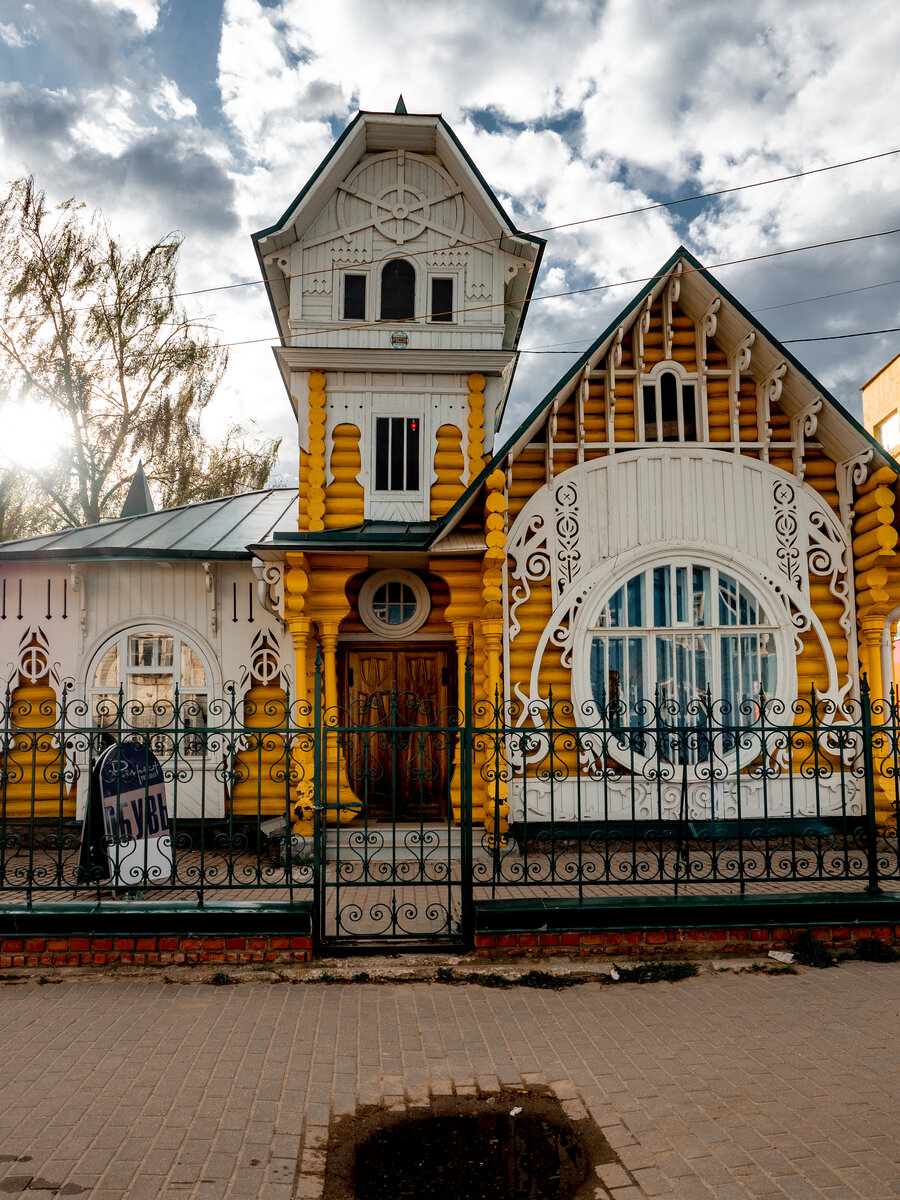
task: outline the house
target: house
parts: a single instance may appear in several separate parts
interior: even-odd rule
[[[821,755],[817,741],[792,741],[791,726],[848,713],[859,702],[863,673],[876,700],[890,679],[890,632],[900,610],[896,465],[888,453],[686,249],[678,248],[503,445],[496,440],[545,243],[515,227],[443,118],[402,112],[358,114],[282,217],[253,237],[280,341],[274,353],[297,420],[300,484],[161,512],[140,511],[116,521],[9,543],[0,548],[0,653],[8,678],[5,808],[8,818],[74,818],[85,811],[89,740],[52,736],[61,721],[123,735],[131,728],[170,728],[177,697],[182,738],[158,738],[182,820],[290,815],[298,831],[311,831],[317,797],[335,823],[459,821],[469,810],[496,843],[523,821],[653,821],[687,808],[695,818],[860,814],[866,801],[858,771],[804,771],[803,754]],[[749,766],[775,754],[757,732],[774,708],[782,715],[780,780]],[[894,797],[884,769],[875,802],[886,815]],[[838,733],[824,751],[832,766],[850,753]],[[20,745],[16,729],[48,731]]]

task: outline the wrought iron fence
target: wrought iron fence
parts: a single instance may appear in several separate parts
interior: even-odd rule
[[[311,703],[284,696],[256,706],[232,690],[200,707],[194,696],[143,706],[119,694],[90,705],[64,687],[59,696],[34,702],[8,690],[0,708],[0,904],[31,905],[89,899],[101,906],[130,899],[313,902],[320,938],[464,942],[470,935],[472,898],[563,894],[580,900],[641,889],[655,894],[843,887],[875,889],[900,877],[897,812],[900,799],[900,708],[897,697],[872,702],[864,683],[860,698],[836,705],[813,694],[790,705],[763,696],[732,706],[708,695],[682,701],[658,695],[651,701],[602,703],[583,710],[554,697],[528,705],[462,705],[439,711],[415,693],[381,693],[350,709],[323,709],[319,667]]]

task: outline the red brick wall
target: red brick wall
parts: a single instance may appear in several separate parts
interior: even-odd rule
[[[840,926],[824,925],[820,926],[743,928],[736,929],[710,928],[628,930],[609,930],[601,932],[481,933],[475,936],[476,954],[480,957],[571,955],[622,957],[628,955],[650,955],[657,957],[675,954],[695,957],[763,953],[773,949],[788,950],[796,936],[806,928],[825,945],[837,949],[851,949],[854,941],[865,938],[872,938],[900,945],[900,925]]]
[[[308,961],[312,956],[312,940],[310,936],[263,935],[259,936],[183,935],[161,936],[63,936],[0,938],[0,968],[28,966],[102,965],[116,963],[142,964],[241,963],[287,963]]]

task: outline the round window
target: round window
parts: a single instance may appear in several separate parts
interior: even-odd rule
[[[395,570],[384,570],[370,576],[362,586],[359,598],[360,617],[369,629],[383,637],[392,638],[404,637],[418,629],[426,621],[430,608],[430,598],[424,581],[410,572]]]

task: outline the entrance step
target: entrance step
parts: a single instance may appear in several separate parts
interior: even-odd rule
[[[414,861],[422,858],[435,861],[460,861],[462,856],[462,828],[441,823],[370,823],[366,826],[362,825],[331,827],[327,829],[325,856],[327,861],[352,861],[365,857],[372,861]],[[472,858],[490,857],[490,852],[482,846],[483,829],[472,830]]]

